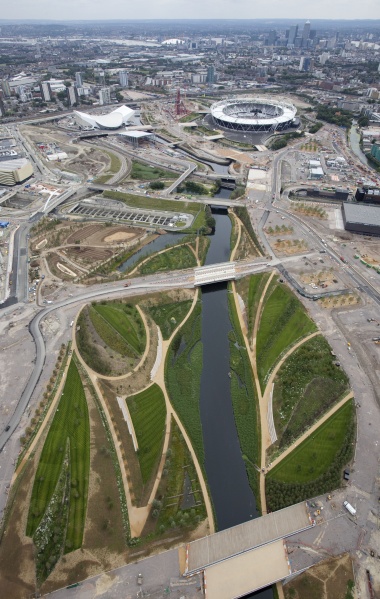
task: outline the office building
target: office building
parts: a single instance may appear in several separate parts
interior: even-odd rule
[[[4,97],[9,98],[11,95],[11,91],[10,86],[8,80],[4,79],[2,79],[1,82],[1,87]]]
[[[371,147],[371,155],[374,159],[380,163],[380,145],[376,144],[378,143],[373,143]]]
[[[310,28],[311,26],[310,21],[306,21],[306,22],[303,28],[302,35],[302,46],[305,47],[307,46],[307,41],[309,40],[310,36]]]
[[[327,52],[323,52],[319,57],[319,61],[321,65],[325,65],[325,63],[329,60],[330,56],[331,55]]]
[[[215,71],[214,66],[209,66],[207,70],[206,82],[212,84],[215,82]]]
[[[119,72],[119,78],[120,86],[124,88],[127,88],[128,86],[128,72],[124,70],[123,70]]]
[[[269,46],[274,46],[276,43],[277,38],[277,34],[275,30],[271,30],[268,35],[267,44]]]
[[[301,57],[299,67],[299,71],[307,72],[310,70],[311,66],[311,58],[309,57]]]
[[[298,25],[295,25],[290,27],[288,41],[288,46],[293,46],[295,45],[295,41],[298,33]]]
[[[40,88],[42,97],[45,102],[50,102],[51,100],[51,91],[50,84],[47,82],[45,81],[40,83]]]
[[[76,72],[75,75],[75,83],[76,87],[83,87],[83,77],[81,72]]]
[[[105,87],[99,90],[99,103],[102,105],[110,104],[111,102],[111,92],[109,87]]]

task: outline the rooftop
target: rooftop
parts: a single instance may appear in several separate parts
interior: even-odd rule
[[[347,222],[363,224],[370,225],[380,226],[380,206],[370,206],[361,204],[351,203],[343,203],[343,208],[345,216]]]

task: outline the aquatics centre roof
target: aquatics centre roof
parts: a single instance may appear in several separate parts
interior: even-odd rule
[[[82,126],[104,129],[118,129],[127,123],[134,115],[135,111],[124,105],[123,105],[106,115],[99,115],[83,113],[78,111],[73,111],[78,124]]]

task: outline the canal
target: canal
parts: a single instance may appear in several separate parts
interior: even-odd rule
[[[202,323],[203,367],[200,392],[200,407],[205,454],[205,467],[216,517],[217,529],[221,530],[247,521],[260,515],[257,511],[255,497],[250,487],[236,429],[232,405],[229,373],[230,367],[229,361],[230,357],[228,335],[232,328],[228,308],[228,292],[226,283],[202,287]],[[231,223],[226,210],[213,210],[213,215],[216,221],[215,232],[211,237],[211,242],[206,260],[206,265],[228,261],[230,254]],[[273,599],[272,588],[268,588],[248,596],[260,599]]]

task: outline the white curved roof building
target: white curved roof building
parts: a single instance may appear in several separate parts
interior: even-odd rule
[[[79,126],[87,128],[111,129],[118,129],[127,123],[134,115],[135,111],[123,105],[110,113],[105,115],[92,115],[74,110],[74,116],[76,121]]]
[[[211,107],[211,113],[214,124],[226,129],[230,129],[238,131],[250,131],[252,132],[281,130],[291,126],[295,118],[297,110],[294,106],[288,103],[267,98],[245,98],[241,99],[233,98],[214,103]]]

